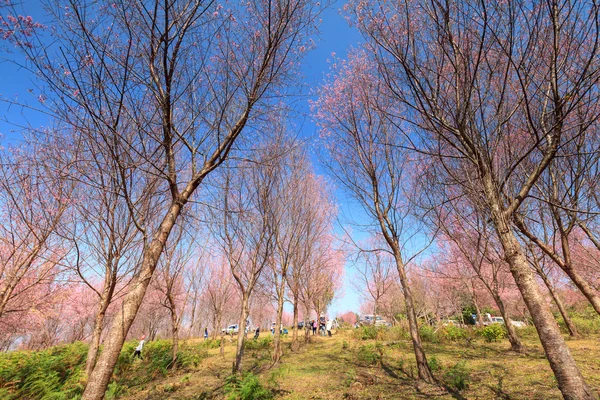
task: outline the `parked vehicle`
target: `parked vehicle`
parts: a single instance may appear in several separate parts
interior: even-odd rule
[[[392,324],[388,322],[383,318],[379,315],[376,317],[372,315],[364,315],[364,316],[360,318],[359,323],[362,325],[366,325],[385,326],[391,326]]]
[[[503,317],[494,317],[492,316],[488,313],[487,313],[483,315],[484,325],[485,326],[492,324],[505,324],[505,321]],[[525,327],[527,325],[523,321],[519,321],[509,320],[512,326],[516,327],[521,328]]]
[[[523,328],[527,326],[527,324],[525,322],[521,321],[510,320],[511,324],[515,327],[519,328]]]
[[[234,325],[230,325],[222,330],[224,334],[231,335],[238,334],[239,332],[239,328],[238,324],[232,324]]]
[[[445,327],[448,326],[455,326],[461,328],[465,328],[466,326],[466,325],[454,320],[443,320],[442,322],[441,320],[441,325]]]

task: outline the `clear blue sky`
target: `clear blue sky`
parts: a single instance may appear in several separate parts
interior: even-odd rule
[[[322,14],[321,35],[316,39],[316,48],[307,55],[302,69],[308,89],[315,88],[321,83],[328,72],[334,52],[337,58],[345,58],[349,48],[360,43],[360,35],[355,29],[350,28],[340,12],[346,1],[336,1]],[[10,99],[25,103],[34,107],[39,104],[37,91],[29,73],[18,65],[24,61],[17,51],[4,48],[0,53],[0,95],[3,100]],[[50,120],[41,113],[0,101],[0,133],[2,137],[1,143],[17,142],[21,136],[19,127],[29,125],[35,127],[47,126]],[[358,311],[360,301],[359,296],[350,282],[353,275],[351,266],[347,264],[342,292],[330,309],[330,315],[349,310]],[[315,137],[317,130],[309,115],[308,96],[296,103],[304,115],[296,124],[299,128],[301,136],[307,138]],[[20,6],[23,15],[30,15],[37,21],[48,24],[38,0],[25,0]],[[355,214],[359,212],[343,198],[343,193],[337,191],[337,202],[342,212]]]

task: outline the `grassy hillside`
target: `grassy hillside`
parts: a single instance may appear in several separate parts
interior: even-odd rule
[[[107,399],[290,399],[386,399],[411,398],[524,399],[560,399],[556,383],[534,331],[530,327],[520,331],[527,349],[525,354],[512,353],[506,339],[451,327],[436,331],[424,329],[425,347],[439,385],[417,384],[414,378],[416,371],[410,344],[403,329],[376,329],[339,330],[332,338],[315,337],[296,354],[290,352],[288,345],[282,364],[272,367],[270,360],[270,336],[265,334],[258,342],[249,341],[243,367],[247,373],[241,377],[230,377],[235,348],[233,342],[226,341],[224,358],[219,355],[218,342],[195,339],[184,342],[176,368],[171,367],[170,341],[150,342],[144,349],[144,360],[131,360],[135,343],[126,343],[107,394]],[[15,352],[0,355],[0,399],[69,399],[78,397],[83,387],[81,370],[84,366],[86,345],[79,343],[38,352]],[[596,390],[600,390],[600,335],[594,334],[567,342],[588,383]]]

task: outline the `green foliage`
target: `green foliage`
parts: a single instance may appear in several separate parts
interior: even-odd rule
[[[463,318],[465,324],[470,325],[475,325],[476,322],[474,318],[473,319],[473,314],[476,314],[476,310],[474,306],[471,305],[471,306],[463,308],[462,315],[462,320]]]
[[[357,352],[357,360],[361,363],[365,365],[374,365],[378,363],[381,359],[383,352],[383,346],[376,344],[371,344],[360,346]]]
[[[365,325],[367,326],[362,326],[354,330],[353,333],[354,338],[355,338],[359,340],[374,340],[378,338],[378,331],[381,330],[377,327],[372,325]]]
[[[536,328],[532,325],[529,325],[522,328],[518,328],[518,335],[521,337],[533,338],[537,338],[538,337]]]
[[[200,346],[206,349],[216,349],[220,347],[220,339],[208,339],[202,342],[201,342]]]
[[[444,375],[444,380],[448,386],[460,391],[467,388],[470,378],[470,371],[467,367],[465,361],[460,361],[452,367],[448,369]]]
[[[273,398],[273,393],[267,388],[263,386],[257,376],[251,373],[246,373],[241,378],[236,375],[232,375],[226,378],[225,391],[228,395],[227,400],[268,400]]]
[[[591,318],[582,317],[577,315],[570,317],[578,333],[585,335],[596,334],[600,333],[600,317],[597,315]]]
[[[2,398],[11,399],[23,398],[48,400],[53,399],[70,399],[79,397],[83,391],[83,369],[85,365],[85,361],[87,354],[87,346],[81,342],[70,345],[64,345],[37,352],[29,351],[18,351],[0,354],[0,388],[2,388]]]
[[[506,330],[503,324],[491,324],[490,325],[480,328],[476,331],[477,335],[482,337],[486,342],[496,342],[507,336],[506,335]]]
[[[457,342],[461,341],[470,337],[472,333],[470,329],[461,328],[453,325],[449,325],[444,327],[437,332],[438,336],[442,338],[444,342],[445,341]]]
[[[398,324],[400,325],[398,325],[388,328],[386,333],[387,335],[388,340],[394,340],[392,341],[403,340],[408,340],[410,339],[410,335],[407,326]]]
[[[271,347],[273,340],[272,336],[266,336],[264,337],[259,339],[255,341],[256,340],[246,340],[244,344],[244,348],[248,350],[262,350]]]
[[[436,372],[441,370],[442,369],[442,365],[441,364],[435,355],[432,355],[432,356],[428,358],[428,365],[432,372]]]
[[[198,367],[203,359],[208,357],[208,352],[205,350],[200,349],[205,346],[198,346],[198,348],[194,347],[190,347],[188,348],[184,347],[178,352],[177,357],[176,363],[178,368],[188,369],[192,367]]]
[[[434,328],[428,325],[421,325],[419,328],[419,332],[422,342],[438,343],[439,341],[438,336],[437,336]]]
[[[79,398],[83,392],[85,384],[85,364],[88,346],[82,343],[58,346],[41,351],[17,351],[0,354],[0,398],[9,400],[20,399],[66,400]],[[110,384],[105,395],[107,399],[117,398],[129,387],[149,382],[159,377],[166,375],[172,363],[172,342],[167,340],[149,342],[145,345],[141,360],[132,357],[137,342],[129,342],[125,344],[116,364],[114,377],[115,381]],[[176,366],[183,369],[197,366],[208,355],[204,342],[196,345],[182,345],[178,354]]]
[[[107,390],[105,393],[105,399],[108,400],[112,400],[116,399],[122,394],[125,392],[125,388],[117,383],[115,382],[111,382],[108,386]]]
[[[342,348],[343,350],[347,350],[349,348],[349,344],[348,342],[344,340],[342,343]]]

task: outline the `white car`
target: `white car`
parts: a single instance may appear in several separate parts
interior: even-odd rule
[[[230,335],[238,334],[239,330],[239,328],[238,324],[232,324],[234,325],[229,325],[227,328],[222,330],[223,332],[224,333]]]
[[[366,315],[361,318],[359,322],[363,325],[367,325],[384,326],[391,326],[391,324],[385,320],[385,319],[380,316],[375,317],[372,315]]]

